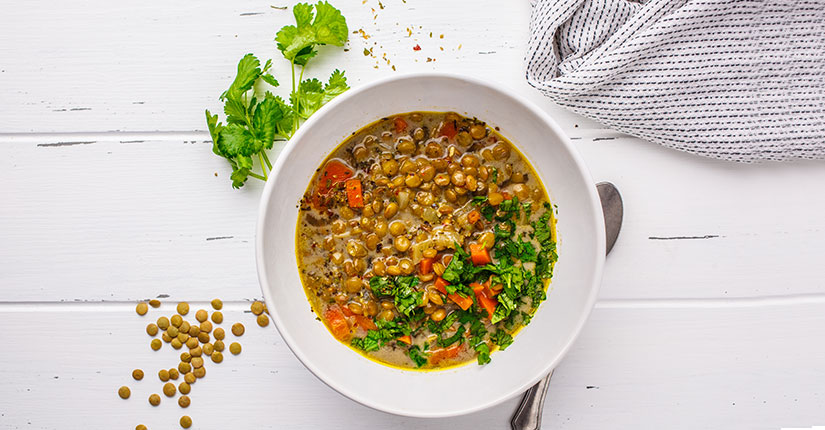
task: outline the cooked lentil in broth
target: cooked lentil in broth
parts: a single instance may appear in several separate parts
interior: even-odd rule
[[[508,347],[514,334],[528,322],[543,299],[557,258],[554,215],[546,191],[528,161],[509,142],[483,122],[453,113],[413,112],[382,119],[359,130],[337,147],[317,170],[301,202],[296,239],[298,263],[302,280],[313,310],[336,338],[376,361],[404,368],[438,369],[476,360],[482,365],[490,361],[490,352]]]

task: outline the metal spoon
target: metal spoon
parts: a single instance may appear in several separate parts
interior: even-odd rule
[[[539,430],[541,426],[542,413],[546,395],[553,372],[552,370],[549,374],[526,392],[511,421],[512,430]],[[604,216],[606,235],[606,254],[610,253],[616,241],[620,231],[623,217],[623,205],[620,193],[612,183],[603,182],[596,185],[599,194]]]

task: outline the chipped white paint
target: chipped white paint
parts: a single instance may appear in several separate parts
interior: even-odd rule
[[[210,369],[206,380],[194,387],[191,414],[197,428],[505,428],[516,401],[470,416],[444,420],[416,420],[394,417],[353,404],[316,380],[295,359],[272,328],[258,329],[244,309],[246,300],[260,296],[254,271],[253,228],[261,184],[253,181],[240,192],[229,188],[227,165],[211,154],[202,116],[204,107],[217,108],[216,97],[228,83],[238,58],[247,51],[275,57],[272,37],[290,14],[260,2],[108,2],[90,0],[80,5],[42,2],[8,5],[0,17],[0,248],[0,328],[0,428],[132,428],[141,421],[151,428],[174,428],[181,411],[168,400],[153,410],[144,399],[161,388],[153,375],[159,366],[172,367],[175,355],[167,350],[153,353],[130,301],[166,294],[169,300],[205,301],[218,296],[229,302],[226,321],[245,321],[244,353]],[[441,70],[463,73],[497,81],[530,98],[556,117],[583,155],[596,179],[617,184],[625,200],[625,227],[606,265],[601,300],[579,342],[555,373],[545,412],[546,428],[771,428],[825,424],[825,396],[819,383],[825,376],[825,298],[820,267],[825,251],[825,197],[815,186],[825,182],[825,167],[820,163],[737,165],[696,158],[616,133],[552,105],[524,84],[521,63],[529,13],[528,2],[435,2],[420,0],[389,2],[372,17],[377,1],[338,1],[353,29],[364,28],[370,40],[353,36],[348,50],[320,58],[307,73],[323,77],[336,67],[345,68],[355,86],[393,71],[362,54],[365,47],[387,55],[399,71]],[[133,399],[124,403],[114,393],[122,383],[133,387]],[[140,365],[149,376],[140,383],[130,382],[129,372]],[[284,63],[275,61],[282,83],[287,82]]]

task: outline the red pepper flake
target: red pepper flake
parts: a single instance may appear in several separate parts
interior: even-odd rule
[[[414,51],[420,51],[421,49],[420,45],[416,44],[413,48]]]

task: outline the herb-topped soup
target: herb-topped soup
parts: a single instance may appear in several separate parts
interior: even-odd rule
[[[542,183],[524,156],[486,123],[453,113],[413,112],[382,119],[352,134],[319,166],[301,202],[296,241],[299,272],[313,310],[336,338],[375,361],[404,368],[439,369],[475,360],[481,365],[490,361],[490,352],[510,346],[514,334],[528,323],[544,297],[557,259],[554,212]]]

